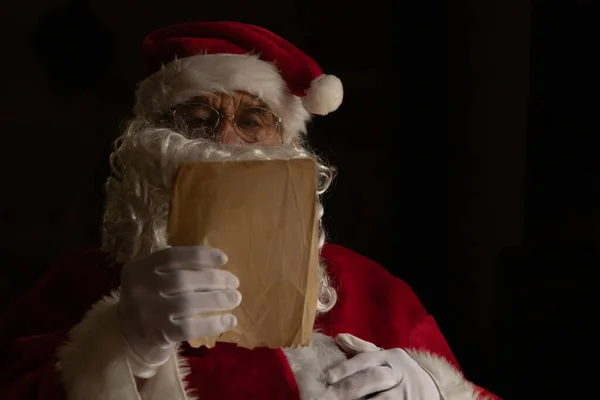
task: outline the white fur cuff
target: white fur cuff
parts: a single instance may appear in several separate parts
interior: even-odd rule
[[[59,361],[57,367],[61,374],[68,400],[157,400],[161,399],[188,400],[183,382],[183,376],[180,370],[176,353],[162,366],[153,377],[146,381],[142,390],[138,392],[135,380],[127,360],[127,345],[121,333],[117,315],[118,294],[114,293],[97,302],[79,324],[70,331],[68,342],[57,351]]]
[[[409,355],[433,378],[439,390],[443,400],[485,400],[479,395],[478,391],[473,384],[466,380],[462,373],[453,366],[444,358],[425,351],[406,350]]]

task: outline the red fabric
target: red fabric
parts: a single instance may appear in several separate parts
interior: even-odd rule
[[[333,284],[338,294],[338,304],[317,322],[330,337],[340,333],[350,333],[365,340],[372,342],[383,348],[407,348],[428,349],[444,357],[458,368],[458,363],[436,325],[432,317],[428,315],[418,298],[406,283],[393,277],[389,272],[370,260],[351,251],[335,246],[329,246],[324,249],[323,256],[327,261],[328,270],[332,277]]]
[[[56,359],[55,352],[58,346],[64,342],[71,327],[78,323],[92,304],[118,286],[118,268],[105,268],[108,264],[106,256],[94,251],[85,251],[74,254],[55,265],[45,276],[0,319],[0,399],[5,400],[65,400],[65,394],[55,370]]]
[[[285,356],[282,351],[265,348],[259,348],[252,350],[237,347],[233,344],[223,343],[219,343],[211,350],[204,348],[194,349],[186,345],[183,352],[190,367],[191,374],[186,379],[190,388],[203,388],[198,393],[200,398],[220,400],[237,399],[277,399],[294,400],[299,399],[298,389],[295,379]]]
[[[107,268],[107,258],[96,252],[83,252],[75,255],[57,265],[24,297],[0,321],[2,364],[0,370],[0,400],[65,400],[65,394],[54,368],[56,361],[54,354],[58,345],[66,339],[66,334],[83,316],[93,303],[118,286],[118,266]],[[386,348],[401,347],[414,347],[430,351],[444,357],[456,366],[457,362],[432,317],[428,315],[416,296],[407,285],[373,262],[351,251],[335,245],[327,245],[322,252],[338,294],[338,304],[328,313],[317,321],[316,326],[328,335],[347,332]],[[250,351],[233,345],[220,343],[213,349],[194,349],[185,345],[183,352],[192,370],[187,379],[191,388],[202,388],[202,397],[213,399],[299,399],[298,389],[287,360],[281,351],[263,348]]]
[[[253,53],[258,55],[262,60],[276,64],[290,91],[295,95],[303,97],[309,88],[312,81],[324,73],[316,62],[306,54],[284,39],[265,29],[257,26],[235,22],[215,22],[187,23],[174,25],[159,29],[149,34],[143,42],[143,52],[147,60],[149,75],[160,69],[161,65],[165,65],[177,58],[183,58],[203,54],[244,54]]]

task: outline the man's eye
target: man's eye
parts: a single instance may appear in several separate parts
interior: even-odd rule
[[[258,122],[251,120],[241,120],[236,124],[242,128],[256,128],[261,126]]]

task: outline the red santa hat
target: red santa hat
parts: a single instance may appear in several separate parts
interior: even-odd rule
[[[144,40],[143,51],[147,61],[148,76],[139,86],[135,111],[139,115],[154,115],[195,97],[217,92],[243,91],[257,96],[267,103],[282,119],[284,139],[287,143],[304,131],[311,114],[325,115],[337,109],[342,102],[343,88],[340,80],[332,75],[326,75],[314,60],[290,43],[267,30],[256,26],[234,22],[203,22],[180,24],[160,29],[149,34]]]

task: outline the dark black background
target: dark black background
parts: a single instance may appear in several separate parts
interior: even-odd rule
[[[597,266],[599,159],[597,141],[598,79],[597,42],[600,13],[598,1],[519,0],[386,2],[379,0],[361,3],[316,0],[199,2],[182,0],[161,3],[144,1],[41,2],[30,0],[0,5],[0,88],[0,132],[2,136],[1,249],[0,292],[3,307],[29,287],[55,259],[79,247],[96,246],[109,147],[132,106],[134,85],[141,77],[139,45],[145,33],[168,23],[205,20],[235,20],[261,25],[281,35],[314,57],[326,72],[338,75],[345,85],[345,104],[330,116],[316,118],[310,128],[311,143],[341,170],[326,204],[326,223],[332,240],[367,255],[409,283],[436,318],[469,378],[507,398],[573,398],[592,389],[583,365],[591,350],[593,274]]]

